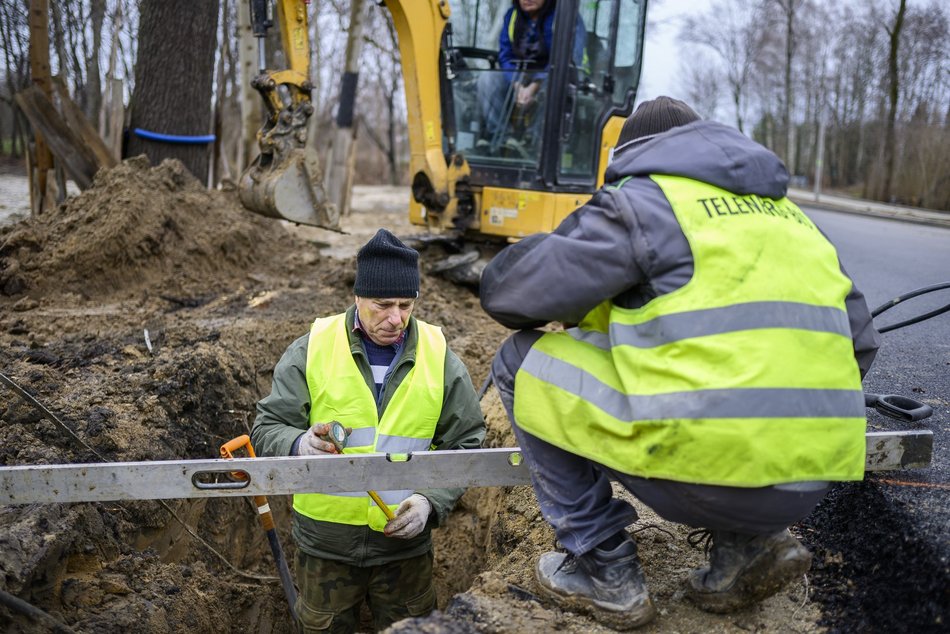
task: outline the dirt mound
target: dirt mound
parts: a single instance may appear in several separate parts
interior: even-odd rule
[[[92,187],[51,212],[14,227],[0,238],[0,289],[8,296],[29,291],[36,295],[68,290],[92,298],[159,284],[171,289],[185,289],[210,282],[218,286],[256,262],[271,260],[288,245],[286,232],[281,225],[241,210],[233,195],[207,191],[177,160],[168,160],[152,168],[145,157],[137,157],[97,174]]]

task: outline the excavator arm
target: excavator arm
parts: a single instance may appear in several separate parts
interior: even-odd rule
[[[268,70],[265,63],[264,42],[268,28],[274,26],[270,0],[249,0],[253,35],[258,38],[259,64],[260,72],[252,82],[252,86],[262,95],[265,107],[265,120],[257,136],[260,153],[245,171],[240,180],[239,197],[246,208],[263,215],[330,229],[337,229],[339,225],[339,211],[329,200],[324,187],[322,170],[316,152],[307,145],[307,126],[314,109],[311,100],[312,85],[309,77],[310,55],[307,8],[308,0],[276,0],[277,22],[288,67],[284,70]]]
[[[427,227],[434,233],[457,230],[460,234],[465,228],[463,219],[469,217],[473,208],[466,184],[470,169],[463,156],[442,145],[446,122],[443,117],[443,100],[441,72],[446,63],[442,50],[442,41],[451,12],[448,0],[385,0],[384,4],[390,12],[396,29],[402,65],[408,115],[411,187],[414,200],[422,205]]]
[[[313,111],[309,73],[310,46],[307,15],[307,0],[272,0],[277,7],[276,25],[269,12],[271,0],[249,0],[253,35],[259,39],[259,74],[251,84],[262,95],[266,110],[264,123],[258,134],[260,154],[241,177],[239,192],[243,206],[263,215],[333,229],[339,228],[339,212],[327,196],[318,157],[313,149],[307,146],[307,124]],[[421,208],[429,229],[436,234],[463,233],[474,212],[473,198],[466,184],[470,169],[462,154],[444,148],[443,85],[440,76],[446,61],[442,52],[442,39],[451,13],[448,0],[384,0],[397,32],[407,102],[411,178],[413,199]],[[268,30],[272,26],[278,26],[288,64],[285,70],[266,70],[263,45]]]

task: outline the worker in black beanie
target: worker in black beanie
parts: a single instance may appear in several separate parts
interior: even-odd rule
[[[383,228],[358,251],[354,304],[343,313],[314,320],[309,333],[292,343],[274,369],[272,393],[260,401],[250,439],[259,456],[321,456],[340,452],[328,436],[336,423],[344,427],[346,453],[396,453],[479,448],[486,432],[479,402],[466,367],[448,347],[440,328],[412,317],[420,287],[418,253]],[[432,581],[433,556],[430,530],[442,524],[464,489],[428,489],[419,491],[377,490],[378,500],[364,493],[310,493],[293,495],[293,536],[297,543],[296,577],[300,590],[295,611],[304,631],[358,631],[361,604],[366,601],[372,613],[376,632],[405,617],[423,615],[437,606]]]
[[[371,239],[357,252],[357,271],[354,286],[354,292],[358,297],[375,298],[416,298],[419,293],[419,284],[418,251],[407,246],[386,229],[379,229],[375,236]]]
[[[480,300],[488,315],[517,332],[497,352],[490,374],[513,427],[542,511],[563,551],[541,554],[534,572],[541,592],[567,609],[581,609],[616,630],[647,624],[656,615],[634,537],[625,529],[638,519],[633,505],[612,493],[612,479],[665,519],[697,528],[691,542],[707,541],[709,561],[685,578],[685,594],[704,611],[729,612],[747,607],[781,591],[808,571],[812,554],[787,529],[811,512],[835,481],[863,480],[866,424],[862,382],[880,343],[863,296],[840,266],[836,251],[805,213],[786,197],[788,174],[780,158],[732,127],[701,119],[687,104],[664,96],[642,104],[625,122],[602,189],[549,234],[535,234],[505,248],[483,269]],[[550,322],[563,322],[565,329],[536,330]]]
[[[701,117],[685,102],[665,96],[661,96],[653,100],[641,103],[632,115],[625,121],[618,138],[615,153],[619,151],[629,143],[639,141],[646,141],[675,127],[686,125],[695,121],[699,121]]]

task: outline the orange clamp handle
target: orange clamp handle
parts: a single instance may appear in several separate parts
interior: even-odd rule
[[[249,435],[244,434],[229,441],[220,447],[220,458],[227,459],[235,458],[233,454],[236,450],[246,447],[248,456],[255,459],[256,455],[251,444]]]

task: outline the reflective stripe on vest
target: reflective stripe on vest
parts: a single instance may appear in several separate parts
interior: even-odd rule
[[[442,409],[446,344],[441,329],[414,319],[418,340],[415,363],[393,394],[382,416],[378,419],[375,397],[352,356],[344,315],[337,316],[315,320],[311,329],[308,345],[306,377],[310,394],[310,425],[335,420],[352,429],[345,452],[349,454],[372,453],[405,453],[429,450]],[[373,530],[382,531],[387,519],[365,491],[346,493],[293,495],[293,506],[296,511],[313,519],[351,525],[369,525]],[[414,492],[409,490],[378,490],[379,497],[393,510]]]
[[[751,487],[810,480],[850,480],[863,478],[865,451],[865,407],[844,300],[852,285],[841,272],[836,252],[808,218],[790,201],[737,195],[697,181],[674,176],[652,176],[668,200],[689,243],[694,260],[694,275],[687,284],[636,309],[625,309],[607,301],[590,312],[576,329],[546,334],[535,343],[515,378],[515,420],[525,431],[558,446],[630,475],[706,484]]]

